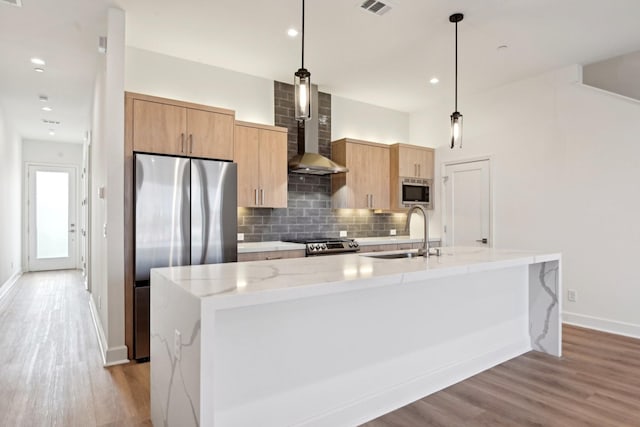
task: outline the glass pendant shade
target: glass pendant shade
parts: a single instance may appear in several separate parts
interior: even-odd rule
[[[462,148],[462,127],[463,117],[461,113],[456,111],[451,114],[451,149],[457,144]]]
[[[295,97],[295,118],[299,121],[305,121],[311,119],[311,89],[310,74],[308,70],[304,68],[300,68],[294,75]]]

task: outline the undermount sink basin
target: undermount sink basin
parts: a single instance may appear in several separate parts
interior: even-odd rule
[[[381,259],[396,259],[409,258],[413,258],[422,257],[415,252],[415,251],[413,252],[390,253],[379,253],[362,254],[361,256],[376,258]]]

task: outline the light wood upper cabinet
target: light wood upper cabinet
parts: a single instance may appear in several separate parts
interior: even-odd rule
[[[403,144],[394,144],[390,146],[392,174],[402,177],[429,179],[433,179],[434,158],[433,149],[426,147],[422,147]],[[397,172],[392,171],[395,167]]]
[[[233,160],[234,150],[233,145],[234,117],[230,115],[201,110],[187,109],[187,125],[189,149],[189,155],[196,157],[211,158],[226,160]]]
[[[127,122],[131,124],[132,131],[133,151],[155,153],[223,160],[233,160],[234,126],[235,113],[233,111],[179,101],[138,94],[126,93],[127,105],[132,105],[132,112],[128,113]]]
[[[287,170],[287,132],[285,128],[261,125],[243,122],[236,122],[235,129],[234,160],[238,166],[238,206],[245,207],[258,207],[281,208],[287,207],[287,183],[288,179]]]
[[[332,202],[333,208],[377,209],[389,209],[389,176],[390,158],[389,149],[387,145],[349,139],[343,139],[332,142],[332,156],[333,160],[346,166],[350,171],[344,173],[332,175]]]
[[[184,108],[165,104],[134,99],[133,102],[133,129],[134,143],[133,147],[135,151],[147,152],[165,154],[179,154],[184,151],[186,132],[186,111]]]
[[[401,182],[403,178],[409,178],[419,180],[432,180],[434,172],[434,151],[432,148],[398,143],[390,146],[390,205],[393,210],[404,209],[408,209],[401,204]]]

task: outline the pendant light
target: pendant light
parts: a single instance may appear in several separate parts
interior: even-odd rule
[[[302,55],[301,68],[294,73],[295,101],[295,118],[299,121],[305,121],[311,119],[311,91],[310,72],[304,68],[304,38],[305,32],[304,28],[305,22],[305,0],[302,0],[302,29],[301,33],[302,45]]]
[[[451,148],[452,150],[457,142],[461,149],[462,147],[462,130],[463,116],[458,110],[457,104],[458,86],[458,22],[462,21],[464,16],[462,13],[457,13],[450,15],[449,20],[451,23],[455,23],[455,106],[454,111],[451,115]]]

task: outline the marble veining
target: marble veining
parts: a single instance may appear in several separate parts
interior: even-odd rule
[[[535,342],[538,349],[544,352],[547,352],[542,342],[546,337],[549,331],[549,323],[553,309],[557,306],[558,298],[555,290],[557,282],[557,276],[559,269],[557,265],[553,268],[547,271],[548,263],[542,263],[539,276],[539,283],[551,299],[551,304],[547,307],[545,320],[542,333],[536,338]],[[552,274],[553,274],[553,290],[546,282],[546,276]]]

